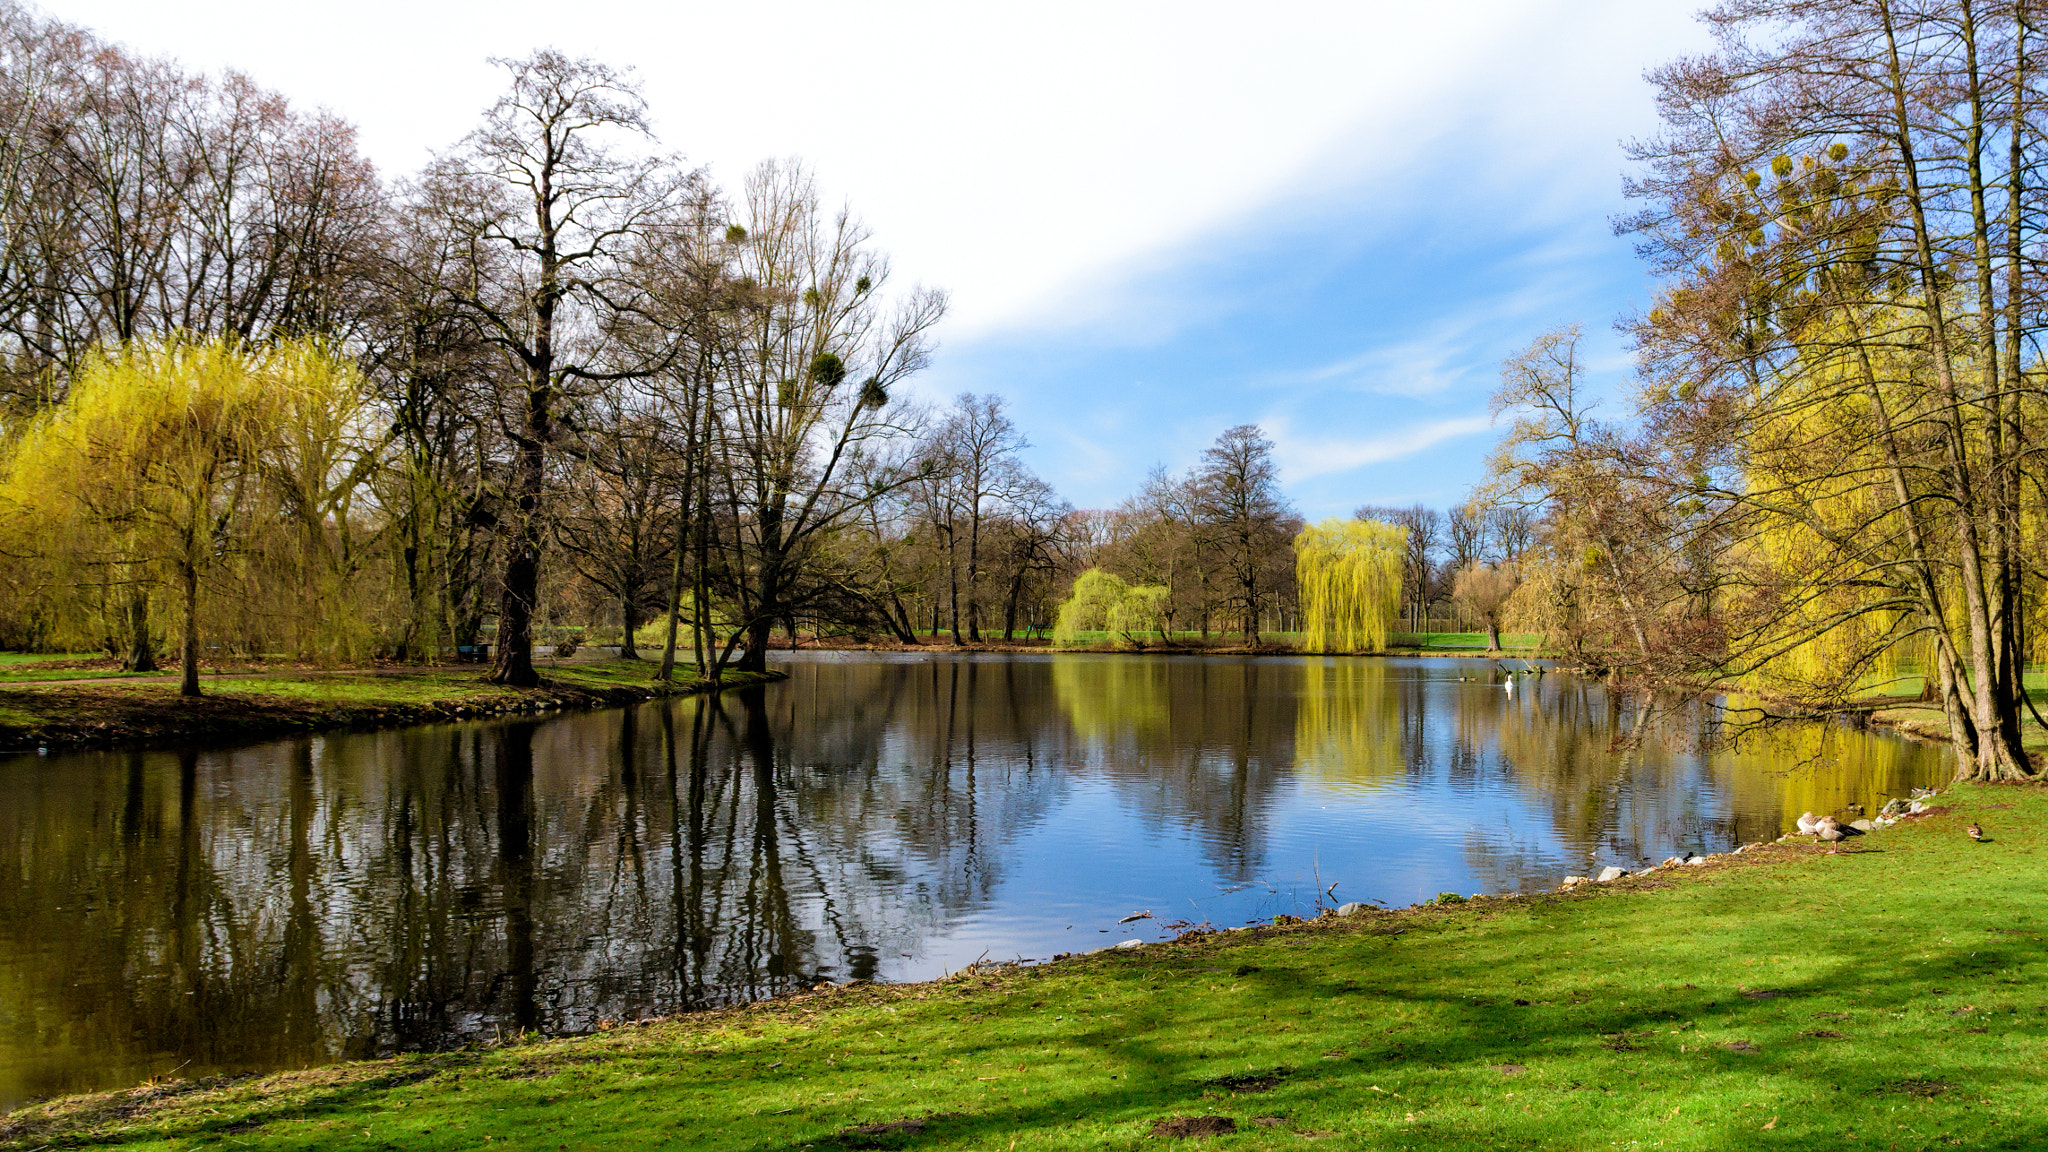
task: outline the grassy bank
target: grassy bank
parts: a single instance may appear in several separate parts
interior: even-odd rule
[[[1963,788],[1942,797],[1937,812],[1870,835],[1840,857],[1803,845],[1775,847],[1560,895],[1484,900],[1215,935],[918,985],[830,989],[744,1010],[606,1030],[595,1036],[351,1065],[230,1083],[170,1084],[33,1106],[0,1121],[0,1138],[13,1148],[458,1149],[1140,1148],[1169,1146],[1155,1126],[1233,1128],[1209,1148],[1293,1148],[1307,1135],[1351,1148],[2026,1148],[2048,1143],[2048,834],[2048,790]],[[1990,838],[1974,844],[1961,831],[1974,818]]]
[[[135,678],[60,684],[15,681],[0,684],[0,751],[31,751],[40,748],[135,746],[199,740],[233,742],[308,731],[405,725],[498,715],[608,706],[707,690],[709,681],[657,682],[654,665],[644,661],[616,660],[543,668],[540,688],[518,689],[486,683],[482,667],[205,675],[200,699],[179,697],[176,683],[166,678]],[[723,686],[736,687],[784,675],[727,672]]]
[[[1875,699],[1891,697],[1901,700],[1896,706],[1873,709],[1869,714],[1873,720],[1916,736],[1943,742],[1948,740],[1947,716],[1940,706],[1919,700],[1925,685],[1920,677],[1908,677],[1886,683],[1872,694]],[[2039,756],[2048,752],[2048,730],[2035,719],[2034,712],[2023,707],[2020,726],[2021,741],[2024,749]],[[2023,683],[2036,711],[2048,713],[2048,673],[2036,671],[2023,674]]]

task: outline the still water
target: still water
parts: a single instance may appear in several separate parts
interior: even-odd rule
[[[1775,837],[1800,811],[1876,802],[1948,775],[1942,751],[1883,735],[1816,724],[1713,750],[1696,740],[1711,713],[1697,705],[1652,706],[1569,676],[1524,677],[1506,691],[1479,660],[1085,656],[799,654],[787,682],[756,690],[536,721],[477,723],[296,739],[229,750],[22,757],[0,763],[0,1110],[42,1095],[128,1085],[149,1077],[291,1067],[533,1029],[553,1032],[763,996],[825,978],[919,979],[988,958],[1039,957],[1166,935],[1174,920],[1226,925],[1313,909],[1319,898],[1404,904],[1440,893],[1548,888],[1566,875]]]

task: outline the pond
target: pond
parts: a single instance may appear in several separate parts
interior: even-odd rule
[[[1565,876],[1776,837],[1802,810],[1873,804],[1949,775],[1943,750],[1841,725],[1797,725],[1722,748],[1699,742],[1715,711],[1695,702],[1620,698],[1571,675],[1517,676],[1509,690],[1485,660],[796,653],[787,683],[598,713],[301,738],[227,750],[76,754],[0,761],[0,1110],[39,1096],[128,1085],[153,1077],[286,1068],[533,1030],[552,1033],[770,995],[823,979],[926,979],[977,960],[1032,958],[1169,935],[1176,921],[1230,925],[1350,899],[1405,904],[1446,891],[1500,893],[1551,887]]]

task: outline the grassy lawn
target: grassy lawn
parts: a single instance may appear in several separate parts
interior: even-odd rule
[[[1480,632],[1465,632],[1392,633],[1389,638],[1391,644],[1398,647],[1411,647],[1426,651],[1435,650],[1447,651],[1486,650],[1487,633]],[[1541,637],[1537,634],[1504,633],[1500,636],[1504,654],[1518,654],[1541,647]]]
[[[1939,707],[1912,706],[1885,709],[1872,713],[1876,718],[1926,738],[1946,740],[1948,731],[1946,715]],[[2048,751],[2048,731],[2023,712],[2021,720],[2021,740],[2023,748],[2034,753]],[[2036,706],[2048,711],[2037,699]]]
[[[0,652],[0,683],[44,680],[116,678],[143,674],[123,671],[117,667],[104,666],[110,664],[103,653],[34,653]],[[99,667],[81,667],[81,665],[103,665]]]
[[[1957,807],[1875,833],[1841,856],[1791,845],[1565,894],[1412,909],[1106,952],[1039,968],[971,972],[937,984],[833,989],[744,1010],[610,1029],[589,1037],[358,1064],[225,1084],[165,1085],[26,1108],[0,1123],[0,1136],[19,1149],[107,1144],[136,1149],[819,1148],[1045,1149],[1174,1147],[1149,1132],[1175,1116],[1234,1128],[1204,1148],[1296,1148],[1304,1137],[1331,1137],[1327,1147],[1390,1149],[2034,1148],[2048,1141],[2048,788],[1958,789],[1940,799]],[[1975,818],[1990,840],[1972,844],[1961,831]]]
[[[119,669],[77,668],[45,668],[17,666],[0,667],[0,683],[83,680],[119,679],[162,674],[137,672]]]
[[[1912,704],[1883,709],[1873,714],[1877,718],[1928,738],[1946,740],[1948,729],[1945,713],[1940,706],[1918,703],[1917,699],[1923,692],[1923,678],[1916,676],[1905,676],[1873,688],[1869,694],[1878,697],[1888,696],[1917,701]],[[2022,708],[2020,721],[2023,748],[2033,752],[2048,752],[2048,732],[2034,718],[2032,713]],[[2048,672],[2031,671],[2023,674],[2023,682],[2036,710],[2048,715]]]

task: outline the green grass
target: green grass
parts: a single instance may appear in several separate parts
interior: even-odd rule
[[[50,680],[119,678],[146,674],[126,671],[116,668],[50,668],[44,666],[53,663],[101,662],[106,660],[105,653],[34,653],[0,652],[0,683]]]
[[[0,670],[20,665],[57,661],[84,661],[102,658],[104,654],[95,652],[65,653],[40,653],[0,652]]]
[[[372,672],[341,672],[272,676],[202,675],[201,686],[203,694],[278,698],[312,703],[379,706],[460,702],[510,701],[522,697],[522,691],[485,682],[482,666]],[[592,690],[621,687],[647,688],[654,685],[658,666],[645,660],[615,660],[553,665],[542,659],[538,668],[545,685],[559,685]],[[694,668],[679,668],[678,685],[694,680]]]
[[[423,1149],[692,1148],[1130,1149],[1174,1146],[1146,1134],[1166,1116],[1229,1116],[1238,1130],[1202,1146],[1216,1149],[1295,1148],[1303,1135],[1335,1137],[1326,1147],[1389,1149],[1679,1149],[2041,1147],[2048,1133],[2048,789],[1962,789],[1942,799],[1963,807],[1868,836],[1843,856],[1785,847],[1564,895],[1477,901],[1109,952],[1033,969],[975,972],[936,984],[835,990],[726,1013],[607,1030],[595,1036],[344,1066],[229,1084],[160,1086],[22,1109],[0,1131],[16,1147]],[[922,1133],[852,1134],[853,1125],[923,1120]],[[1970,843],[1960,827],[1981,819],[1991,842]]]
[[[202,675],[200,699],[181,698],[175,681],[100,680],[75,684],[0,683],[0,749],[137,745],[169,741],[264,739],[295,732],[455,720],[486,714],[622,704],[658,696],[704,690],[690,668],[671,686],[656,683],[656,664],[613,660],[542,667],[539,688],[517,689],[486,683],[482,667],[257,675],[231,673]],[[734,688],[761,679],[753,674],[728,671],[725,684]]]
[[[53,669],[15,666],[11,667],[0,667],[0,683],[13,683],[45,681],[120,679],[161,674],[140,672],[118,669]]]
[[[1424,650],[1461,651],[1478,650],[1484,652],[1487,642],[1487,635],[1484,631],[1474,632],[1450,632],[1396,633],[1390,634],[1390,644],[1401,647],[1412,647]],[[1539,634],[1503,633],[1500,639],[1504,652],[1515,653],[1540,648],[1543,640]]]
[[[1867,696],[1875,698],[1889,697],[1914,702],[1897,707],[1887,707],[1873,714],[1878,718],[1930,739],[1946,740],[1948,730],[1945,712],[1938,704],[1918,703],[1924,688],[1924,678],[1917,675],[1906,675],[1878,684],[1872,684],[1866,691]],[[2022,748],[2036,752],[2048,751],[2048,731],[2034,719],[2033,713],[2023,707],[2019,718]],[[2022,682],[2036,709],[2048,714],[2048,671],[2029,671],[2022,674]]]

